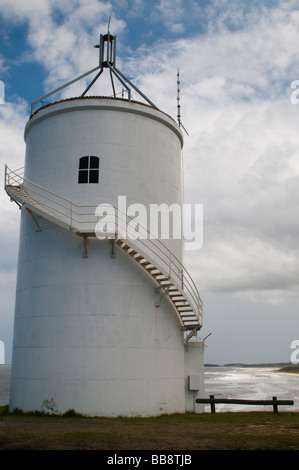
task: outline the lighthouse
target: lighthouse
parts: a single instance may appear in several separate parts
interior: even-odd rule
[[[24,131],[26,146],[24,168],[16,170],[5,168],[5,188],[8,195],[20,208],[21,214],[14,325],[10,401],[10,409],[62,414],[71,409],[86,416],[151,416],[168,413],[200,410],[194,400],[204,392],[203,367],[203,342],[197,337],[202,325],[202,302],[196,286],[183,263],[183,238],[151,233],[152,226],[146,217],[137,218],[136,213],[142,207],[146,215],[152,214],[152,208],[181,208],[183,200],[181,162],[183,135],[179,124],[150,101],[116,66],[116,37],[109,33],[100,36],[98,66],[32,103],[32,110]],[[80,96],[44,102],[70,85],[93,74],[93,78]],[[92,96],[89,91],[102,74],[109,72],[113,96]],[[123,96],[119,97],[115,91],[115,81],[122,84]],[[132,99],[132,89],[140,97],[139,101]]]

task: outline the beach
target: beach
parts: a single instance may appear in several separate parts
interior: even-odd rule
[[[293,400],[294,406],[284,406],[279,409],[282,411],[299,411],[299,375],[295,374],[280,372],[279,368],[275,369],[272,367],[205,367],[205,392],[208,396],[212,394],[217,398],[245,399],[260,400],[271,399],[275,395],[278,399]],[[217,404],[217,411],[266,411],[272,408],[268,406],[262,406]],[[208,410],[209,406],[205,408]]]

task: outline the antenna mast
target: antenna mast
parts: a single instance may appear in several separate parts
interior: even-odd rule
[[[100,34],[100,44],[94,46],[95,48],[99,48],[99,64],[98,66],[74,79],[34,101],[31,106],[31,115],[33,115],[35,111],[35,107],[37,103],[42,103],[47,98],[57,93],[94,72],[99,71],[80,96],[82,99],[102,74],[104,69],[108,69],[110,72],[111,81],[114,97],[116,97],[115,89],[113,79],[114,75],[127,91],[128,97],[128,101],[131,101],[131,87],[151,106],[156,109],[159,109],[116,67],[116,37],[110,33],[110,27],[111,15],[108,22],[108,33],[104,35]]]
[[[180,102],[180,75],[179,70],[178,68],[177,77],[177,117],[179,126],[183,128],[187,135],[189,135],[187,131],[183,125],[181,121],[181,115],[180,111],[181,107]]]

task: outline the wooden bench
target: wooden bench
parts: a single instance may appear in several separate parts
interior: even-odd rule
[[[285,405],[294,405],[294,400],[277,400],[277,397],[272,397],[272,399],[266,400],[261,400],[239,399],[235,399],[215,398],[213,394],[208,398],[197,398],[196,403],[206,404],[210,404],[211,408],[211,413],[216,413],[215,404],[231,404],[254,405],[273,405],[273,413],[278,413],[278,406]]]

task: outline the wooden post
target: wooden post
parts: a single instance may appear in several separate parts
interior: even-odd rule
[[[210,395],[210,399],[211,413],[216,413],[215,405],[214,396],[215,395]]]
[[[278,413],[278,407],[277,403],[274,403],[277,401],[277,397],[272,397],[273,401],[273,411],[274,413]]]

